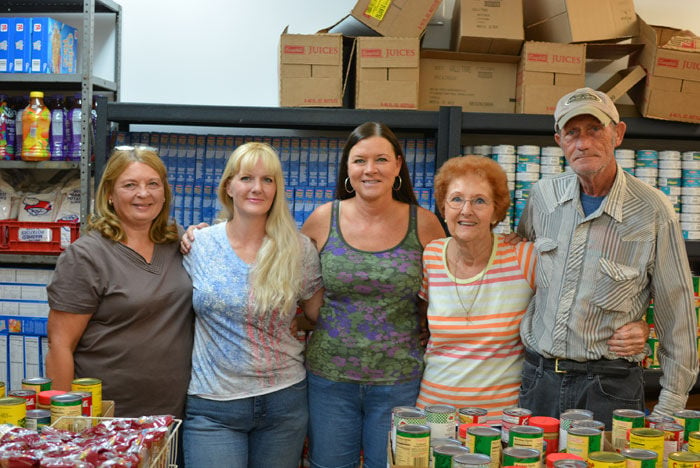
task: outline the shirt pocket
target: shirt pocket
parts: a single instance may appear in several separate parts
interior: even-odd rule
[[[535,281],[538,288],[544,288],[549,287],[551,275],[553,275],[555,262],[554,258],[557,251],[558,245],[556,241],[549,238],[540,237],[535,240],[535,248],[537,252],[537,264]]]
[[[594,292],[592,302],[597,306],[603,309],[621,312],[629,312],[632,305],[632,298],[638,293],[638,280],[640,276],[640,271],[634,268],[623,264],[617,263],[605,258],[600,258],[597,272]]]

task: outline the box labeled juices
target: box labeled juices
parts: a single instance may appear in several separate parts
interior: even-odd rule
[[[78,72],[78,36],[77,29],[52,18],[44,17],[32,17],[31,32],[31,73],[66,73],[73,74]]]

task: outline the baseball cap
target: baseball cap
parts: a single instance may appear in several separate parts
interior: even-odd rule
[[[559,131],[572,118],[576,116],[588,114],[597,118],[602,124],[607,125],[611,122],[619,123],[619,114],[612,100],[604,93],[587,87],[578,89],[565,95],[558,101],[554,115],[555,123],[555,131]]]

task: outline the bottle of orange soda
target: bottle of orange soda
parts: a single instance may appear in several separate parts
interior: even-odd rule
[[[25,161],[44,161],[50,159],[49,135],[49,131],[51,120],[50,111],[44,103],[44,96],[43,92],[35,91],[30,92],[30,100],[29,104],[25,109],[22,115],[23,144],[22,146],[21,159]]]

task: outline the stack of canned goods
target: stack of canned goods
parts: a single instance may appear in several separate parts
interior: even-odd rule
[[[469,407],[457,409],[448,405],[435,405],[420,409],[412,407],[396,407],[393,412],[392,452],[394,464],[422,467],[442,467],[497,468],[509,466],[528,468],[621,468],[700,468],[700,411],[684,410],[676,412],[673,417],[648,415],[636,410],[620,409],[613,411],[611,432],[607,433],[603,423],[594,419],[590,410],[572,409],[563,412],[559,418],[532,416],[530,411],[524,408],[511,408],[504,410],[499,425],[490,420],[485,409]]]
[[[622,168],[626,172],[632,175],[635,175],[635,150],[619,148],[614,151],[616,161]]]
[[[649,149],[645,150],[637,150],[635,160],[635,176],[640,180],[648,184],[653,187],[657,187],[658,170],[659,166],[658,161],[658,151]]]
[[[2,398],[0,398],[0,424],[8,424],[37,430],[54,423],[62,416],[101,416],[101,381],[97,379],[76,379],[73,383],[71,392],[60,391],[51,389],[51,379],[40,377],[22,379],[22,388],[10,391],[7,397],[4,397],[4,383],[2,387]]]
[[[680,191],[681,199],[681,212],[680,217],[681,229],[685,239],[696,240],[700,239],[700,151],[690,151],[681,153],[681,174],[682,174]]]
[[[540,160],[540,174],[542,178],[562,173],[564,166],[564,159],[563,150],[557,146],[546,146],[541,148],[540,153],[541,153]]]

